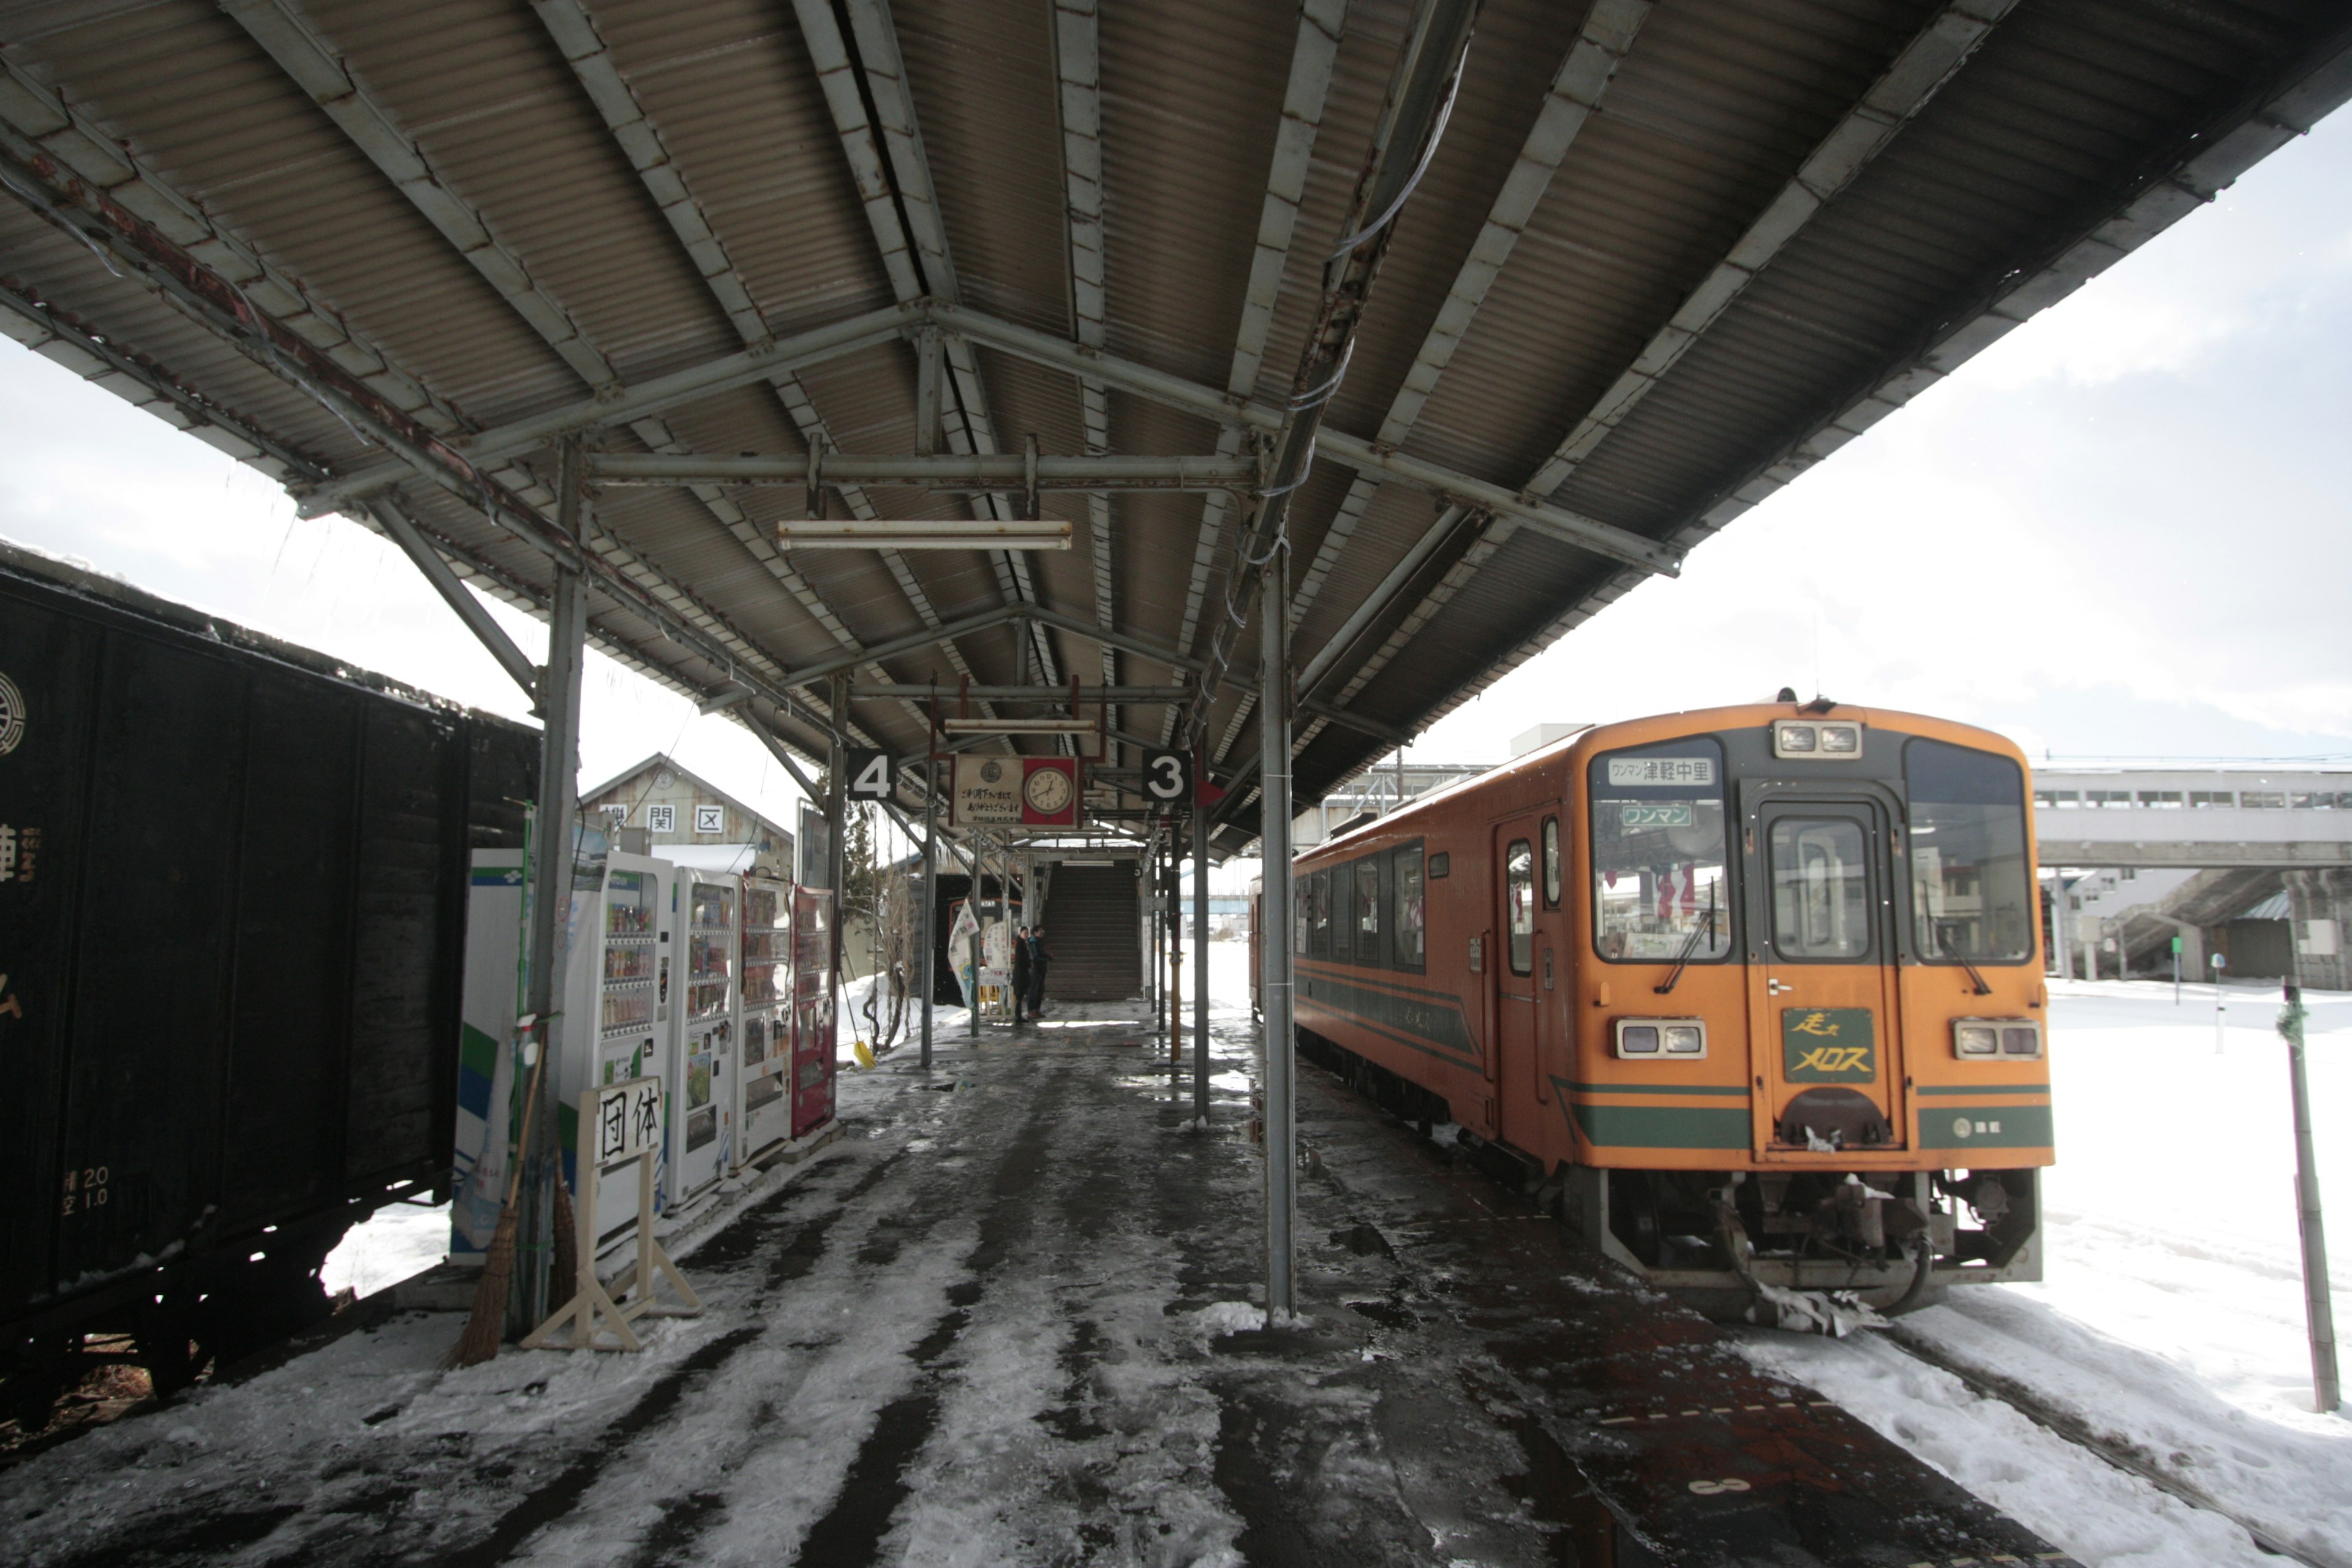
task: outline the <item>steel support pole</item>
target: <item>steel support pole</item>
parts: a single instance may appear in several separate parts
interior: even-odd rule
[[[827,842],[825,847],[825,884],[835,894],[829,985],[838,987],[841,983],[841,964],[845,947],[844,933],[847,914],[845,893],[845,806],[844,736],[847,733],[848,680],[845,676],[835,676],[830,681],[832,734],[829,740],[824,806]]]
[[[1176,1087],[1176,1075],[1181,1064],[1182,970],[1183,963],[1179,860],[1175,820],[1171,813],[1167,822],[1165,869],[1161,891],[1169,958],[1167,1001],[1168,1034],[1171,1054],[1171,1093]]]
[[[526,1328],[548,1314],[554,1215],[554,1184],[562,1167],[554,1146],[557,1107],[566,1087],[560,1070],[564,1031],[559,1010],[563,992],[557,968],[564,952],[572,889],[573,826],[577,810],[577,757],[585,625],[585,589],[580,571],[560,561],[554,563],[547,662],[536,679],[543,722],[539,788],[530,870],[531,890],[526,1012],[537,1020],[533,1032],[545,1065],[518,1218],[519,1260],[509,1322]],[[567,442],[560,455],[559,522],[579,537],[582,479],[577,442]]]
[[[1193,1083],[1195,1117],[1204,1128],[1209,1115],[1209,949],[1208,840],[1205,811],[1196,797],[1192,813],[1193,870],[1194,996]]]
[[[2305,1014],[2300,1000],[2300,985],[2290,984],[2285,988],[2285,1009],[2278,1026],[2288,1045],[2296,1169],[2295,1184],[2310,1352],[2313,1370],[2315,1409],[2322,1414],[2334,1414],[2342,1401],[2332,1314],[2332,1302],[2308,1092],[2304,1032]]]
[[[1258,606],[1261,633],[1261,824],[1264,926],[1261,932],[1265,1185],[1266,1305],[1270,1320],[1295,1312],[1294,1260],[1295,1179],[1295,1055],[1290,859],[1291,784],[1290,689],[1288,667],[1286,552],[1276,548],[1263,569],[1265,578]]]
[[[933,1048],[936,924],[936,883],[938,771],[936,763],[925,763],[926,795],[923,843],[922,913],[919,925],[922,944],[920,963],[918,966],[921,994],[920,1067],[928,1070],[932,1064]]]

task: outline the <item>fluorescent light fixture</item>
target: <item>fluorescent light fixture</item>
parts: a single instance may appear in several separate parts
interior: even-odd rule
[[[1058,734],[1094,733],[1095,722],[1066,718],[1006,719],[950,717],[940,720],[941,731],[952,733],[982,734]]]
[[[779,544],[785,549],[989,549],[1067,551],[1072,544],[1072,526],[1068,521],[1053,520],[1005,522],[990,520],[940,520],[908,521],[853,519],[788,521],[778,525]]]

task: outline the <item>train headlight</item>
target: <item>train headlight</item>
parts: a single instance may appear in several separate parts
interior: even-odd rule
[[[1622,1058],[1642,1058],[1669,1056],[1688,1059],[1706,1056],[1705,1024],[1701,1020],[1689,1018],[1670,1019],[1619,1019],[1614,1022],[1615,1055]]]
[[[2045,1054],[2041,1023],[2032,1019],[1961,1019],[1953,1024],[1953,1041],[1956,1057],[1973,1059],[2037,1059]]]
[[[1861,755],[1863,744],[1863,725],[1857,721],[1782,721],[1773,724],[1774,756],[1780,758],[1856,760]]]

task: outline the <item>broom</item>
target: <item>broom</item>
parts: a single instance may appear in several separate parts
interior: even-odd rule
[[[515,1161],[506,1198],[484,1260],[467,1327],[446,1360],[453,1368],[475,1365],[494,1358],[503,1339],[516,1241],[519,1192],[528,1155],[535,1110],[547,1055],[543,1043],[529,1084]]]

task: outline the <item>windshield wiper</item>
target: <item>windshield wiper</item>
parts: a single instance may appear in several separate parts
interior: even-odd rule
[[[1973,984],[1975,994],[1980,996],[1991,994],[1991,988],[1973,963],[1953,947],[1944,931],[1931,920],[1929,929],[1934,934],[1937,944],[1944,956],[1956,962],[1964,969]]]
[[[1694,928],[1682,948],[1674,967],[1664,982],[1654,988],[1654,994],[1669,994],[1678,984],[1703,934],[1706,936],[1711,948],[1717,907],[1717,882],[1709,884],[1709,903],[1704,921]]]

